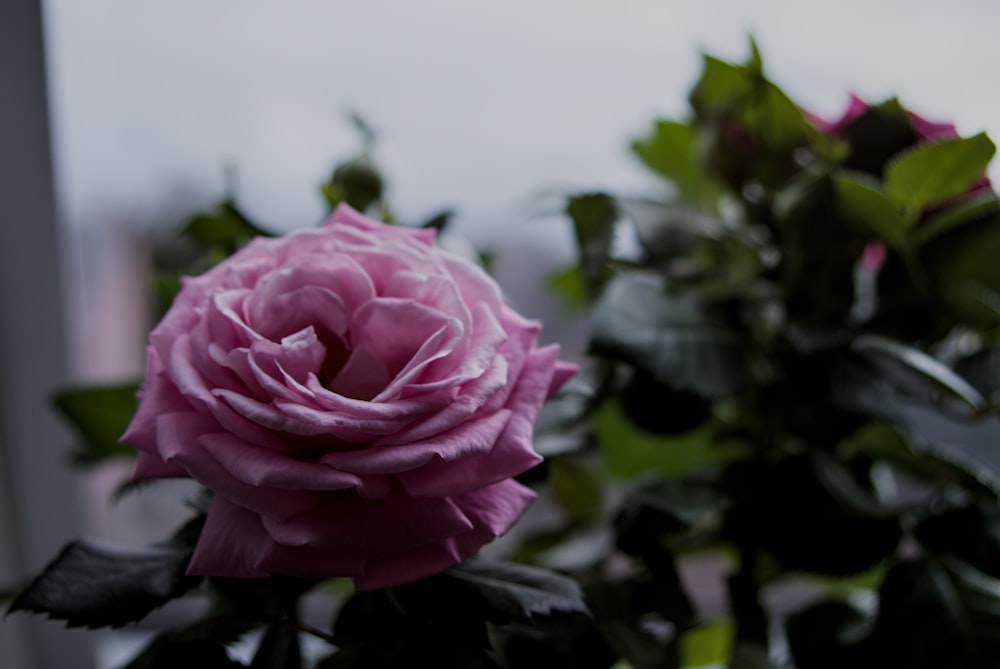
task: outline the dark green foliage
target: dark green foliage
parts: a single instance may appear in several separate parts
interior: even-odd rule
[[[190,219],[182,230],[182,234],[191,240],[201,248],[221,259],[230,255],[256,237],[269,234],[255,223],[251,222],[234,201],[227,199],[217,205],[213,211],[197,215]]]
[[[459,669],[534,666],[541,664],[526,664],[528,657],[545,658],[550,666],[609,667],[613,660],[589,619],[580,586],[574,580],[549,571],[524,565],[482,562],[471,560],[440,575],[417,582],[384,590],[355,593],[340,609],[333,627],[333,637],[340,650],[320,663],[321,668],[438,666]],[[592,650],[606,658],[595,665]]]
[[[891,568],[879,592],[881,604],[871,640],[874,656],[882,660],[881,667],[890,664],[917,669],[990,669],[1000,666],[1000,581],[953,556],[900,561]]]
[[[206,669],[234,669],[243,667],[244,665],[230,658],[224,644],[214,640],[190,639],[180,634],[165,634],[158,637],[139,655],[122,669],[174,669],[178,667],[200,667]],[[275,666],[291,666],[289,665],[271,665]]]
[[[983,176],[996,148],[985,135],[922,141],[911,115],[895,99],[875,105],[830,132],[816,126],[766,76],[755,46],[747,64],[737,65],[708,56],[690,97],[692,116],[684,121],[660,120],[632,148],[640,162],[666,180],[663,200],[620,198],[621,226],[632,225],[643,251],[639,258],[617,259],[605,229],[580,238],[580,265],[605,278],[591,309],[590,354],[617,368],[584,411],[609,473],[628,488],[614,516],[616,548],[636,561],[635,575],[586,585],[598,626],[615,650],[637,667],[683,667],[683,640],[703,624],[680,565],[718,548],[734,562],[724,578],[732,636],[730,667],[768,667],[774,625],[781,624],[798,668],[994,666],[998,567],[997,458],[991,455],[987,424],[996,408],[1000,289],[1000,206]],[[771,588],[790,584],[812,591],[814,603],[784,620],[772,610]],[[844,599],[845,592],[865,593],[875,605],[862,610]],[[666,634],[649,634],[649,615],[669,623]],[[726,458],[705,457],[725,443]],[[676,467],[682,446],[684,459],[699,466]],[[602,264],[593,251],[608,247]]]
[[[834,599],[818,602],[790,616],[786,626],[791,653],[798,669],[839,669],[843,667],[853,667],[860,669],[871,666],[871,661],[866,656],[869,651],[868,639],[874,625],[874,615],[846,602]]]
[[[68,627],[120,627],[140,620],[153,610],[174,599],[183,595],[201,582],[200,578],[184,575],[194,547],[184,527],[174,540],[139,551],[119,550],[82,541],[71,542],[10,604],[9,611],[21,610],[44,614],[51,618],[64,621]]]
[[[597,295],[608,277],[608,270],[605,261],[609,254],[612,246],[615,224],[619,217],[618,207],[614,199],[604,193],[592,193],[571,197],[566,204],[566,212],[572,221],[580,254],[579,259],[579,269],[586,289],[591,297]]]
[[[340,203],[346,203],[361,213],[377,207],[381,209],[381,217],[387,221],[391,217],[384,206],[383,197],[385,186],[384,177],[374,161],[373,152],[377,137],[375,130],[358,113],[351,113],[350,120],[362,138],[362,148],[358,154],[338,164],[334,169],[329,179],[322,184],[321,192],[331,211]]]
[[[118,441],[134,415],[137,404],[136,400],[137,382],[115,385],[68,389],[60,391],[52,400],[63,417],[77,432],[78,439],[76,448],[71,455],[74,463],[82,465],[96,464],[110,457],[134,456],[134,449],[121,445]]]
[[[344,202],[359,211],[364,211],[381,199],[384,186],[381,174],[367,156],[363,156],[338,166],[335,170],[329,182],[323,185],[323,192],[332,208],[337,204]]]
[[[783,567],[789,570],[837,576],[846,576],[868,570],[895,553],[903,531],[897,518],[877,500],[871,490],[841,463],[821,452],[810,455],[792,455],[771,466],[749,465],[737,475],[743,479],[734,485],[746,490],[734,501],[728,525],[743,546],[755,546],[772,554]]]
[[[593,311],[591,353],[629,363],[652,377],[655,381],[680,390],[692,391],[709,398],[730,396],[740,389],[748,377],[746,357],[747,347],[738,334],[729,327],[723,310],[694,296],[668,294],[661,282],[653,276],[627,272],[609,283]]]

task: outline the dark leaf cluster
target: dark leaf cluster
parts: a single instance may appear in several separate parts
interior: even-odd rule
[[[939,126],[930,137],[927,122],[892,99],[835,122],[823,122],[797,105],[767,77],[755,44],[748,62],[737,65],[709,56],[690,96],[689,118],[659,121],[631,146],[637,159],[664,182],[660,195],[637,197],[593,192],[569,198],[566,211],[578,239],[578,278],[590,320],[588,397],[579,406],[577,460],[590,458],[603,474],[599,491],[606,510],[590,527],[610,526],[614,540],[577,573],[590,597],[596,624],[612,647],[634,667],[683,667],[712,662],[738,667],[995,667],[1000,591],[997,587],[997,368],[1000,280],[993,254],[1000,241],[1000,203],[985,174],[996,148],[984,133],[965,138]],[[611,240],[623,234],[638,240],[639,252],[619,257]],[[557,552],[546,545],[538,560]]]

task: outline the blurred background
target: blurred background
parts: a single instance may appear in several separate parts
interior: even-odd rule
[[[646,132],[654,118],[685,116],[687,91],[700,71],[702,51],[742,62],[752,34],[760,44],[767,74],[795,99],[826,118],[839,115],[852,92],[875,102],[894,95],[929,119],[954,121],[963,136],[983,131],[1000,137],[1000,64],[995,45],[1000,6],[988,0],[843,0],[838,3],[717,0],[510,0],[504,3],[386,0],[379,2],[225,0],[128,2],[124,0],[8,0],[0,13],[0,127],[0,200],[2,286],[0,357],[0,589],[41,567],[62,543],[79,534],[135,545],[161,537],[174,509],[157,498],[110,506],[106,494],[128,473],[116,469],[73,478],[62,472],[67,435],[45,425],[45,393],[60,382],[120,381],[140,374],[150,318],[149,239],[231,193],[254,221],[279,232],[317,224],[326,207],[318,189],[336,164],[362,149],[349,113],[358,113],[378,132],[374,157],[388,179],[388,200],[398,220],[417,223],[446,208],[454,210],[453,228],[479,247],[495,250],[497,278],[521,312],[546,320],[545,338],[579,353],[579,325],[562,317],[543,287],[545,276],[571,254],[570,229],[553,208],[553,194],[596,188],[636,194],[654,187],[627,152],[630,139]],[[71,634],[19,615],[0,623],[0,667],[114,666],[121,637]],[[14,130],[24,120],[33,134]]]

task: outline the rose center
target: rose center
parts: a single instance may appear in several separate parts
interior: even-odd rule
[[[344,341],[338,336],[331,334],[327,334],[318,337],[326,350],[326,355],[319,369],[316,373],[319,380],[324,387],[331,388],[333,381],[344,366],[350,356],[350,351]]]

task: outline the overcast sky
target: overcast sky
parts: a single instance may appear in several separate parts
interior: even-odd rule
[[[996,48],[1000,4],[989,0],[796,2],[721,0],[509,0],[502,2],[422,0],[343,2],[335,0],[45,0],[60,189],[67,216],[75,222],[116,203],[142,204],[166,197],[173,188],[195,186],[209,195],[221,192],[225,164],[238,168],[240,197],[262,218],[287,229],[311,224],[322,210],[316,187],[336,160],[350,155],[359,144],[343,113],[354,107],[382,132],[377,155],[392,179],[391,200],[403,214],[418,217],[440,206],[457,205],[468,226],[505,223],[513,207],[543,185],[641,187],[644,183],[625,149],[629,138],[644,131],[654,116],[683,114],[685,95],[700,69],[699,52],[705,49],[729,58],[745,59],[750,32],[759,40],[770,75],[797,99],[829,115],[839,111],[851,90],[876,99],[897,93],[908,106],[929,116],[956,120],[962,132],[1000,131],[1000,60]]]
[[[389,198],[398,215],[413,222],[445,206],[458,209],[457,226],[478,242],[521,246],[510,258],[505,286],[512,294],[537,292],[538,275],[522,269],[543,266],[568,229],[531,218],[540,188],[609,188],[632,193],[651,186],[627,151],[628,140],[646,131],[655,117],[684,115],[687,91],[699,73],[701,51],[743,61],[751,32],[760,44],[768,73],[798,101],[825,115],[837,115],[853,91],[875,101],[897,94],[908,107],[931,118],[954,120],[962,133],[1000,132],[1000,61],[996,46],[1000,4],[992,0],[841,0],[837,2],[718,0],[365,0],[45,0],[58,185],[64,220],[73,229],[98,226],[117,218],[154,219],[166,209],[207,204],[222,194],[227,164],[238,172],[237,196],[256,219],[282,230],[314,225],[324,209],[317,188],[334,164],[359,149],[359,140],[344,115],[356,108],[381,132],[376,156],[390,178]]]

